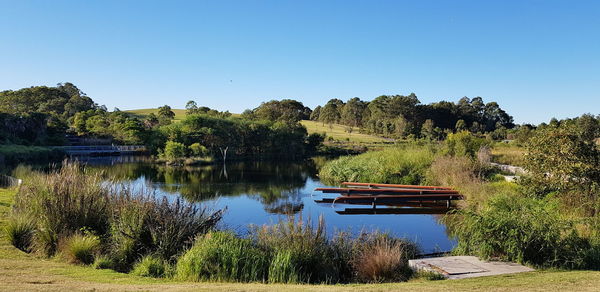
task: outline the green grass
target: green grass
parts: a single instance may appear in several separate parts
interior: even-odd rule
[[[396,290],[411,291],[491,291],[596,291],[600,284],[600,272],[592,271],[570,271],[552,270],[460,280],[442,281],[430,281],[419,279],[403,283],[377,284],[319,285],[301,285],[246,283],[194,283],[142,277],[89,267],[77,266],[54,260],[44,260],[23,252],[11,246],[4,234],[0,234],[0,290],[7,291],[133,291],[279,291],[348,291],[352,290],[371,291]],[[0,228],[5,226],[10,208],[14,200],[15,190],[0,189]]]
[[[492,161],[497,163],[518,166],[523,166],[524,162],[524,157],[526,150],[522,147],[517,146],[513,143],[495,143],[491,149],[492,155]]]
[[[391,142],[383,138],[371,135],[359,133],[359,128],[355,127],[353,128],[352,133],[348,133],[346,129],[349,127],[337,124],[330,125],[315,121],[304,120],[300,123],[305,126],[309,134],[314,133],[325,133],[327,137],[331,137],[336,140],[362,143]]]
[[[387,183],[414,184],[419,184],[424,181],[427,170],[433,161],[434,157],[433,150],[426,146],[391,147],[381,151],[372,151],[355,156],[344,156],[326,163],[321,169],[318,176],[327,183],[337,183],[345,181],[360,182]]]
[[[150,113],[154,113],[156,116],[158,113],[158,109],[156,108],[153,108],[149,109],[144,109],[126,110],[125,112],[131,113],[139,117],[143,118],[150,114]],[[180,121],[184,119],[186,115],[186,110],[184,109],[172,109],[172,110],[175,114],[174,122],[175,121]]]

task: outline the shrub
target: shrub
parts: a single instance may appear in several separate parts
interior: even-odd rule
[[[352,264],[357,280],[367,282],[381,282],[404,281],[408,279],[412,274],[412,270],[408,265],[408,260],[414,258],[418,252],[417,246],[408,241],[403,240],[390,237],[384,234],[374,234],[370,235],[364,235],[355,242],[355,254],[352,260]]]
[[[238,238],[233,233],[219,232],[211,232],[202,237],[198,238],[193,247],[182,256],[177,263],[176,272],[176,278],[182,280],[200,281],[204,280],[219,281],[239,281],[243,282],[262,281],[266,280],[269,265],[268,254],[263,250],[256,246],[251,240]]]
[[[329,162],[323,166],[319,173],[320,178],[326,182],[331,183],[337,183],[343,181],[412,184],[419,184],[424,181],[426,172],[433,160],[434,156],[434,152],[432,148],[427,146],[409,146],[404,147],[392,148],[380,151],[369,152],[355,156],[346,156]]]
[[[193,239],[198,235],[208,232],[219,222],[222,216],[222,211],[210,212],[206,208],[202,208],[178,198],[172,202],[168,201],[166,197],[159,199],[148,193],[131,194],[129,189],[118,188],[114,191],[114,214],[111,220],[111,235],[113,255],[115,259],[117,269],[121,271],[127,271],[140,254],[147,254],[151,253],[157,257],[170,262],[175,262],[178,254],[193,244]]]
[[[193,156],[207,156],[209,153],[208,149],[204,146],[199,143],[193,143],[188,147],[190,151]]]
[[[64,255],[69,262],[79,264],[92,264],[94,260],[100,249],[100,241],[98,237],[93,235],[86,234],[86,235],[79,234],[75,234],[65,239],[64,245],[61,249],[62,254]]]
[[[162,278],[167,276],[170,270],[169,264],[164,260],[158,257],[148,255],[144,257],[138,262],[134,266],[131,273],[138,276],[147,277]]]
[[[579,236],[573,221],[560,216],[558,200],[552,199],[537,199],[506,195],[497,195],[489,200],[480,211],[464,210],[459,212],[461,219],[449,226],[450,234],[458,238],[458,244],[454,253],[476,255],[483,258],[496,258],[547,267],[577,268],[586,266],[586,255],[591,247],[589,241]]]
[[[164,151],[163,153],[166,159],[175,159],[182,158],[186,156],[186,146],[183,144],[178,142],[172,141],[167,141],[165,145]]]
[[[480,138],[475,136],[467,131],[460,131],[462,132],[453,133],[449,134],[445,141],[444,150],[445,153],[451,156],[463,156],[473,158],[475,158],[477,153],[481,147],[487,145],[488,143],[484,138]]]
[[[14,215],[9,218],[5,227],[5,231],[8,239],[11,244],[22,251],[29,252],[30,250],[32,238],[34,234],[35,229],[35,225],[33,221],[29,218],[25,216]]]
[[[114,265],[114,264],[113,260],[110,257],[103,255],[99,256],[97,256],[94,261],[93,266],[96,269],[113,269]]]

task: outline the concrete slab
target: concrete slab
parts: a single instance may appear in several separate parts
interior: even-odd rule
[[[450,256],[446,257],[440,257],[410,260],[409,265],[415,270],[424,270],[438,273],[449,279],[459,279],[495,275],[516,273],[534,271],[534,269],[516,263],[493,261],[482,261],[473,256]]]

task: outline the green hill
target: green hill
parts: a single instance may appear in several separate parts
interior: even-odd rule
[[[300,122],[307,128],[309,134],[312,133],[325,133],[327,137],[331,137],[336,140],[342,141],[346,141],[362,143],[385,142],[390,142],[385,139],[380,137],[366,134],[359,133],[359,128],[353,126],[351,134],[347,130],[348,126],[341,125],[337,124],[330,125],[315,121],[305,120]]]
[[[126,110],[125,112],[131,113],[138,116],[143,118],[151,113],[157,114],[159,109],[155,108],[150,108],[152,109],[144,109]],[[175,121],[179,121],[185,118],[186,114],[186,110],[184,109],[173,109],[171,110],[175,113],[175,117],[174,119]]]

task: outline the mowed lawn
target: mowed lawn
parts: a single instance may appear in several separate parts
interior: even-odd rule
[[[2,233],[0,237],[0,291],[285,291],[467,291],[597,291],[600,286],[600,272],[592,271],[540,271],[527,273],[459,280],[428,281],[424,280],[414,280],[406,283],[374,284],[321,285],[299,285],[248,283],[213,283],[207,282],[197,283],[139,277],[107,270],[98,270],[90,267],[67,264],[57,259],[45,259],[19,251],[8,242],[4,232],[4,228],[15,194],[14,190],[0,189],[0,229]]]
[[[303,125],[307,128],[308,133],[325,133],[327,137],[331,137],[336,140],[342,141],[357,142],[362,143],[385,142],[390,142],[383,138],[371,135],[359,133],[359,128],[354,127],[351,133],[346,132],[347,126],[340,125],[336,124],[331,125],[316,121],[303,120],[301,123]]]

